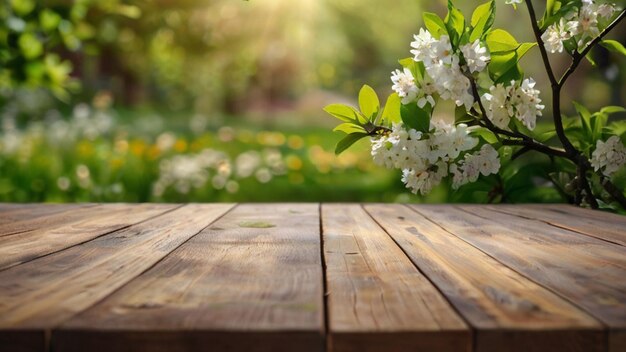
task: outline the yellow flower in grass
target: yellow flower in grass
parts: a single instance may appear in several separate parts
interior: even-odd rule
[[[144,141],[140,140],[134,140],[130,143],[130,147],[131,153],[138,157],[141,157],[144,153],[146,149],[146,145]]]
[[[303,138],[297,135],[293,135],[289,136],[287,141],[288,147],[295,150],[300,149],[304,146],[304,142]]]
[[[83,140],[78,143],[77,148],[76,148],[80,157],[89,157],[93,155],[94,153],[94,149],[92,143],[88,141]]]
[[[151,160],[156,160],[161,154],[161,149],[156,145],[151,145],[148,149],[148,158]]]
[[[174,150],[177,152],[182,153],[186,151],[188,147],[188,143],[183,139],[178,139],[174,145]]]
[[[109,162],[111,169],[116,170],[120,169],[124,164],[125,162],[126,161],[122,158],[117,157],[110,159]]]
[[[302,161],[298,156],[294,155],[290,155],[286,157],[286,163],[287,167],[291,170],[301,170],[303,166],[303,162]]]

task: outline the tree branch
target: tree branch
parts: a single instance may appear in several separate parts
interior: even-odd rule
[[[480,111],[482,115],[482,119],[478,120],[478,123],[482,126],[497,134],[503,135],[512,138],[517,138],[517,140],[502,140],[503,145],[517,145],[522,146],[551,155],[568,158],[571,159],[569,154],[565,151],[553,148],[549,146],[536,141],[532,138],[522,133],[505,130],[496,126],[488,119],[486,111],[481,101],[476,82],[471,75],[466,74],[466,77],[469,79],[474,100],[478,103]]]
[[[624,196],[623,191],[619,189],[611,182],[609,178],[605,177],[604,175],[600,175],[601,183],[603,187],[609,194],[613,199],[615,201],[620,204],[622,208],[626,209],[626,196]]]
[[[545,154],[561,157],[569,159],[569,154],[563,150],[558,149],[542,144],[531,139],[527,140],[525,139],[517,140],[506,139],[502,141],[503,145],[520,146],[544,153]]]
[[[550,63],[547,51],[546,51],[544,43],[541,37],[542,33],[538,26],[538,22],[536,16],[533,5],[531,0],[525,0],[528,10],[530,18],[533,31],[541,53],[545,68],[552,86],[558,85],[558,83],[555,76]]]
[[[558,86],[563,86],[568,78],[575,70],[583,59],[595,45],[599,43],[602,39],[605,36],[626,17],[626,8],[595,38],[585,46],[585,48],[580,52],[574,52],[572,62],[561,78],[558,82]]]
[[[585,198],[587,202],[591,207],[593,209],[598,209],[599,206],[587,179],[587,169],[583,164],[585,160],[581,158],[581,163],[579,164],[577,169],[578,173],[578,181],[581,187],[577,187],[579,191],[584,190],[585,192]]]
[[[560,108],[560,90],[561,86],[554,75],[544,43],[541,37],[541,32],[539,28],[533,5],[531,0],[525,0],[528,10],[534,34],[540,50],[544,65],[546,69],[552,88],[553,117],[556,133],[562,145],[569,154],[571,158],[575,158],[579,153],[566,136],[563,125]]]

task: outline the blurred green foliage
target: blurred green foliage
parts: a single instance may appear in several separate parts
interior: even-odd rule
[[[495,178],[462,196],[438,188],[425,200],[407,194],[395,173],[372,167],[364,141],[346,156],[334,157],[333,148],[338,135],[326,131],[333,122],[320,108],[333,100],[357,104],[349,99],[367,81],[379,92],[390,93],[389,72],[397,66],[396,58],[408,56],[408,42],[421,25],[420,14],[427,3],[430,11],[445,10],[445,1],[395,0],[392,7],[388,2],[369,0],[280,0],[262,1],[216,0],[2,0],[0,11],[0,201],[124,201],[246,200],[439,201],[482,202],[489,200],[500,181]],[[183,161],[196,160],[205,148],[225,153],[233,164],[242,153],[263,157],[267,148],[280,150],[283,164],[302,165],[300,170],[288,168],[285,174],[272,174],[271,181],[261,184],[256,176],[228,179],[237,183],[238,191],[231,194],[225,186],[216,190],[211,180],[184,193],[173,184],[157,196],[153,185],[162,177],[161,163],[181,155]],[[579,75],[563,100],[570,100],[584,94],[591,106],[618,105],[626,92],[622,84],[626,70],[617,70],[614,63],[600,51],[596,58],[600,69]],[[100,124],[97,119],[77,120],[74,111],[86,101],[93,101],[90,113],[105,112],[110,118],[106,132],[85,131],[84,123]],[[555,191],[517,192],[511,187],[504,201],[560,201]],[[162,150],[158,157],[150,156],[161,136],[173,136],[188,148]],[[518,25],[511,33],[525,32],[526,24],[511,11],[497,20]],[[258,142],[257,135],[265,135],[282,134],[286,144],[268,146]],[[305,147],[291,150],[287,142],[302,137]],[[526,163],[546,167],[551,161],[529,158]],[[86,166],[91,181],[81,186],[79,174],[84,176]],[[225,141],[219,138],[230,130],[235,139]],[[198,133],[189,124],[208,125]],[[539,57],[528,57],[526,63],[532,66]],[[610,74],[610,85],[604,83]]]
[[[77,52],[82,49],[86,41],[93,40],[98,30],[88,21],[87,15],[89,11],[107,14],[114,14],[137,18],[141,11],[136,7],[122,4],[116,0],[81,0],[70,2],[65,1],[5,0],[0,12],[0,89],[7,91],[23,88],[37,88],[42,87],[48,90],[61,100],[68,101],[70,97],[69,91],[75,91],[79,86],[79,81],[70,78],[73,68],[71,62],[62,56],[70,52]]]

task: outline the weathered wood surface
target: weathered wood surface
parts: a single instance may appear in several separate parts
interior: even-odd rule
[[[500,212],[496,212],[484,207],[461,206],[457,207],[444,207],[413,206],[417,211],[443,228],[459,237],[509,267],[545,287],[557,292],[560,296],[578,306],[611,328],[609,344],[613,338],[621,339],[626,327],[626,248],[596,238],[549,225],[542,221],[526,220]]]
[[[75,214],[80,219],[86,217],[82,209],[95,206],[95,204],[55,204],[53,205],[36,205],[13,208],[8,207],[0,208],[0,236],[2,236],[29,231],[39,228],[52,226],[56,223],[60,223],[67,220],[63,217],[55,215],[62,213],[66,215]]]
[[[601,351],[604,344],[602,325],[571,304],[507,267],[444,229],[438,224],[402,205],[372,205],[365,208],[376,219],[422,271],[426,274],[476,330],[475,351],[500,351],[513,336],[518,342],[508,347],[507,351],[527,351],[536,350],[537,346],[562,351]]]
[[[69,219],[64,216],[60,216],[60,222],[53,220],[54,226],[22,232],[0,237],[0,270],[50,254],[96,238],[100,236],[135,224],[174,209],[173,205],[154,205],[150,204],[136,205],[117,204],[107,206],[103,208],[85,208],[82,217],[77,218],[73,215],[69,215]]]
[[[33,341],[38,344],[46,332],[59,325],[76,314],[88,308],[155,264],[184,242],[202,230],[218,217],[230,209],[231,205],[188,205],[156,218],[98,238],[92,241],[68,249],[0,272],[0,341],[11,341],[11,334],[18,333],[40,336]],[[11,329],[10,333],[4,332],[2,328]]]
[[[493,206],[489,208],[492,210],[536,220],[542,221],[554,226],[562,228],[626,246],[626,220],[624,216],[608,213],[602,213],[594,212],[590,214],[589,212],[570,205],[547,206],[543,205],[529,205],[524,207],[503,205],[505,206]]]
[[[368,351],[626,351],[626,217],[560,205],[452,206],[357,204],[222,204],[156,205],[146,204],[14,205],[2,203],[0,207],[0,352],[45,351]]]
[[[324,348],[323,277],[320,253],[319,209],[317,204],[263,204],[257,205],[240,205],[168,256],[161,262],[115,294],[63,324],[53,335],[54,351],[157,351],[161,349],[169,351],[188,351],[190,340],[197,349],[213,346],[226,351],[320,351]]]
[[[413,349],[439,351],[470,351],[472,343],[469,329],[444,298],[377,223],[367,215],[360,205],[326,205],[322,206],[324,250],[328,296],[329,341],[333,351],[391,351]]]

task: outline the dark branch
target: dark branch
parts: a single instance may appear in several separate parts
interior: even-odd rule
[[[547,73],[552,86],[554,86],[558,84],[550,63],[547,52],[545,48],[544,43],[541,37],[542,33],[538,26],[538,22],[536,16],[533,5],[531,0],[525,0],[528,10],[531,21],[531,25],[537,42],[539,47],[544,64]]]
[[[575,70],[583,59],[595,45],[599,43],[602,39],[605,36],[626,17],[626,8],[595,38],[585,46],[585,48],[580,52],[574,52],[572,62],[561,78],[558,82],[558,86],[563,86],[568,78]]]

